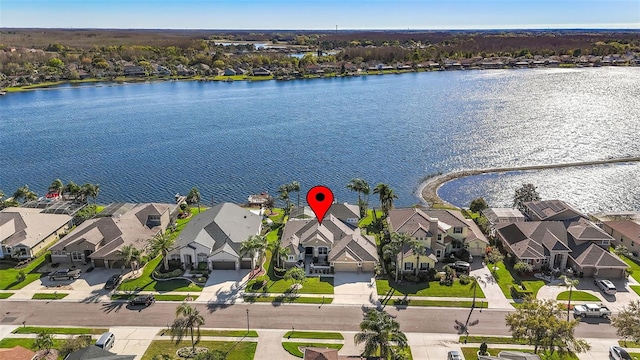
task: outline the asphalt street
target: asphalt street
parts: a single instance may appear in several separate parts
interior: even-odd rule
[[[20,325],[24,322],[28,325],[110,326],[167,326],[175,317],[175,310],[178,303],[156,303],[148,307],[131,307],[124,302],[86,303],[55,301],[1,301],[0,306],[0,325]],[[205,317],[205,326],[215,328],[246,328],[248,319],[250,329],[286,329],[356,331],[362,319],[363,310],[360,306],[325,305],[321,307],[317,305],[285,305],[257,304],[238,304],[227,306],[215,304],[208,305],[194,304]],[[386,307],[386,311],[397,318],[404,332],[444,333],[456,334],[455,321],[465,322],[469,313],[468,309],[444,308],[407,308]],[[509,335],[503,318],[510,312],[503,310],[485,309],[481,312],[476,308],[471,315],[471,322],[478,320],[478,324],[469,328],[470,334],[483,335]],[[597,319],[588,319],[579,325],[576,331],[577,337],[602,338],[616,338],[615,329],[609,325],[608,321]]]

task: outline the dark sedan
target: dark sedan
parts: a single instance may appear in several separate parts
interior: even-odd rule
[[[131,305],[139,305],[148,306],[154,303],[155,303],[155,299],[153,295],[141,295],[135,297],[129,301],[130,306]]]
[[[110,277],[105,284],[104,288],[107,289],[115,289],[119,284],[122,279],[122,275],[118,274],[117,274]]]

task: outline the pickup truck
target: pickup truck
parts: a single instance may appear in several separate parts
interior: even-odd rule
[[[597,317],[608,318],[611,316],[611,312],[605,305],[601,304],[584,304],[582,305],[578,305],[574,306],[574,317],[583,317],[581,318],[590,317]]]
[[[76,279],[80,276],[81,272],[81,270],[80,269],[76,269],[72,270],[67,268],[68,269],[60,269],[49,274],[48,276],[49,280],[53,281],[56,280],[71,280]]]

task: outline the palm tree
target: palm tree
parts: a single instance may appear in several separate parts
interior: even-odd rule
[[[51,184],[48,189],[49,192],[54,192],[60,194],[62,193],[64,186],[63,182],[59,179],[55,179]]]
[[[299,209],[300,205],[300,192],[301,188],[300,187],[300,183],[297,181],[292,181],[289,185],[288,190],[289,192],[293,192],[293,191],[297,192],[297,206]]]
[[[244,256],[246,254],[251,254],[252,258],[252,269],[255,269],[257,265],[255,262],[256,258],[258,260],[258,264],[262,265],[265,257],[268,244],[266,237],[261,235],[253,235],[246,240],[242,242],[240,249],[241,256]]]
[[[133,264],[139,260],[141,255],[140,251],[132,245],[126,245],[121,248],[120,253],[120,259],[124,261],[125,264],[129,264],[132,269],[133,269]]]
[[[265,208],[268,209],[270,214],[273,214],[273,209],[275,206],[275,200],[271,195],[267,196],[266,200],[264,204]]]
[[[172,249],[174,243],[174,239],[170,236],[168,232],[159,232],[150,242],[151,251],[155,254],[159,253],[163,256],[164,268],[165,271],[169,271],[168,254]]]
[[[413,248],[413,244],[417,241],[408,235],[403,233],[392,232],[391,237],[391,243],[394,244],[393,247],[394,249],[398,249],[401,255],[401,261],[400,266],[396,266],[396,283],[398,280],[398,273],[400,267],[401,279],[403,278],[404,270],[404,258],[405,248],[407,245]]]
[[[279,199],[285,201],[286,205],[285,211],[285,215],[289,213],[290,207],[289,187],[287,186],[290,184],[284,184],[279,187],[278,191],[277,191],[279,195]]]
[[[84,202],[89,197],[93,198],[95,206],[97,202],[97,197],[99,193],[99,184],[97,184],[85,183],[85,184],[81,186],[80,194],[82,195],[82,198]]]
[[[570,317],[570,309],[572,293],[572,289],[578,285],[580,281],[577,279],[572,279],[564,275],[560,276],[560,277],[564,282],[565,285],[569,287],[569,298],[567,308],[567,321],[569,321]]]
[[[64,186],[63,191],[63,193],[67,193],[75,198],[79,195],[81,191],[81,187],[72,181],[70,181]]]
[[[198,204],[198,212],[199,214],[201,210],[200,205],[201,199],[201,195],[197,187],[193,187],[190,191],[186,198],[186,202],[191,205],[192,204]]]
[[[353,178],[347,185],[347,189],[358,192],[358,205],[360,208],[360,213],[361,217],[366,215],[366,208],[368,204],[368,196],[370,192],[370,188],[368,184],[365,180],[358,178]],[[362,200],[361,193],[367,195],[367,200]]]
[[[183,303],[176,308],[176,318],[171,326],[171,338],[178,344],[183,339],[185,335],[190,334],[192,347],[192,351],[195,355],[195,345],[199,342],[201,337],[200,330],[200,326],[204,325],[205,321],[204,318],[195,307],[191,307],[188,303]],[[194,334],[194,327],[195,329],[195,337]]]
[[[398,198],[393,189],[389,187],[389,184],[380,183],[376,185],[373,191],[374,194],[378,194],[379,196],[381,208],[385,216],[388,216],[388,212],[393,208],[393,201]]]
[[[43,331],[39,333],[38,334],[34,341],[33,346],[39,350],[43,350],[44,349],[46,350],[46,354],[49,354],[50,349],[53,347],[53,335],[49,333]]]
[[[17,202],[18,201],[22,199],[25,202],[37,199],[37,195],[32,191],[29,189],[28,185],[25,184],[25,185],[19,188],[14,192],[13,196],[13,200]]]
[[[405,349],[408,345],[408,341],[405,334],[400,330],[400,326],[398,322],[386,312],[377,310],[371,310],[365,315],[365,319],[360,324],[360,328],[361,332],[355,334],[354,339],[355,344],[365,343],[363,356],[374,356],[378,353],[380,359],[388,360],[394,351],[392,347],[396,346],[401,349]]]
[[[420,256],[425,253],[426,247],[424,244],[418,241],[413,241],[409,243],[409,244],[414,254],[416,254],[417,258],[417,265],[415,269],[415,274],[417,275],[420,265]]]
[[[473,291],[473,297],[472,308],[475,307],[476,301],[476,293],[478,285],[479,282],[483,282],[482,278],[478,276],[474,275],[471,275],[468,277],[471,282],[471,288]]]
[[[276,259],[276,267],[281,268],[282,268],[283,264],[286,260],[290,252],[290,248],[285,248],[281,246],[281,241],[277,240],[269,244],[269,249],[272,253],[272,257]]]

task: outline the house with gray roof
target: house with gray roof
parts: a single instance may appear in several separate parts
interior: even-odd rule
[[[184,267],[197,268],[200,263],[212,270],[221,269],[228,270],[251,269],[253,260],[250,254],[242,254],[240,250],[241,244],[250,237],[261,233],[262,225],[262,217],[235,204],[229,203],[221,203],[195,216],[185,227],[176,240],[174,248],[169,254],[170,261],[180,261]]]
[[[489,223],[490,235],[495,237],[495,227],[499,224],[519,222],[525,222],[525,217],[518,209],[512,208],[488,208],[481,211],[485,217],[486,217]]]
[[[570,268],[576,273],[581,273],[585,276],[592,276],[614,278],[622,278],[628,265],[621,260],[618,256],[607,251],[613,238],[608,234],[591,222],[582,218],[571,221],[535,221],[505,224],[498,227],[496,231],[497,238],[503,245],[506,251],[514,256],[517,261],[522,261],[532,265],[534,269],[548,268],[562,270]]]
[[[121,258],[121,250],[124,246],[131,245],[142,252],[149,241],[159,233],[164,231],[176,219],[178,207],[174,204],[150,203],[138,204],[118,203],[105,207],[104,213],[92,219],[87,220],[50,248],[53,262],[75,264],[80,263],[85,264],[90,262],[94,267],[105,267],[110,268],[130,265],[124,264]]]
[[[68,229],[71,223],[72,217],[66,214],[49,214],[38,208],[9,207],[0,211],[0,258],[10,257],[18,259],[26,259],[34,257],[38,252],[59,239],[60,235]]]
[[[640,250],[640,223],[629,220],[624,220],[620,221],[604,221],[602,225],[604,231],[611,235],[613,239],[612,244],[614,246],[623,245],[631,252],[637,254]]]
[[[524,202],[524,214],[532,221],[558,221],[575,220],[579,218],[588,218],[587,216],[568,203],[560,200],[547,200],[543,201]]]
[[[99,347],[94,345],[91,345],[84,348],[71,352],[64,360],[132,360],[137,356],[133,355],[120,355],[110,352]]]
[[[368,235],[362,235],[359,229],[349,225],[332,215],[327,215],[320,225],[316,218],[308,219],[291,219],[287,222],[283,231],[281,242],[282,247],[289,249],[288,259],[285,263],[288,268],[297,264],[304,265],[307,274],[331,273],[341,271],[373,271],[378,261],[378,256],[374,238]]]

